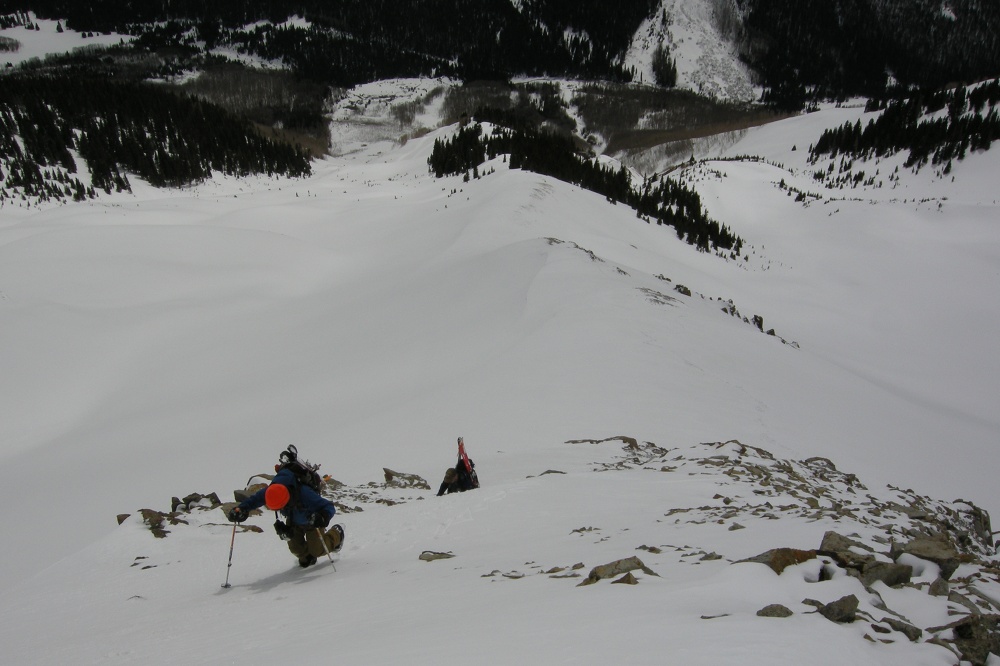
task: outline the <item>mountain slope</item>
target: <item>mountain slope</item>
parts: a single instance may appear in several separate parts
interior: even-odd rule
[[[784,663],[931,664],[953,664],[952,643],[972,655],[971,648],[945,629],[972,599],[986,610],[1000,595],[1000,581],[972,554],[957,571],[934,557],[897,556],[912,586],[899,589],[853,577],[838,558],[863,560],[865,548],[882,554],[890,537],[904,541],[941,518],[955,525],[968,507],[942,504],[899,491],[868,491],[856,476],[840,473],[823,459],[792,463],[734,441],[666,449],[623,436],[604,441],[576,441],[536,449],[535,464],[559,459],[558,469],[520,479],[500,477],[480,490],[437,498],[425,490],[368,485],[332,491],[352,511],[338,517],[347,527],[347,544],[334,565],[325,559],[303,572],[269,529],[270,516],[250,519],[250,531],[232,531],[207,502],[175,515],[163,538],[154,538],[141,516],[128,517],[113,536],[84,550],[17,591],[17,609],[5,610],[3,630],[7,658],[43,663],[150,663],[260,661],[282,658],[291,645],[303,661],[348,660],[385,663],[403,658],[416,663],[462,663],[478,651],[497,661],[605,663],[613,658],[648,665],[682,657],[687,663]],[[790,566],[742,561],[774,548],[816,549],[822,541],[824,553],[797,551],[803,559]],[[854,621],[826,619],[827,606],[847,597],[855,600]],[[793,614],[785,620],[757,613],[777,604]],[[943,584],[941,576],[950,577],[951,598],[927,591]],[[860,554],[833,553],[837,540],[853,544]],[[599,567],[614,563],[618,572],[605,577]],[[42,644],[31,627],[48,625]]]
[[[720,11],[728,5],[711,0],[661,0],[659,7],[637,30],[626,56],[626,62],[640,74],[641,81],[648,83],[656,82],[652,70],[652,56],[658,46],[666,47],[676,64],[679,87],[721,100],[744,102],[758,101],[761,91],[754,86],[752,73],[739,59],[735,35],[728,33],[738,25],[735,12],[730,20],[737,25],[727,25],[727,18]]]
[[[759,154],[769,160],[703,162],[677,173],[701,193],[708,208],[749,242],[740,262],[700,253],[621,206],[551,179],[490,162],[479,179],[432,179],[425,164],[434,140],[455,131],[448,127],[405,144],[373,143],[343,157],[319,161],[308,179],[215,180],[181,191],[143,187],[93,202],[30,209],[5,207],[0,218],[0,344],[16,351],[0,374],[0,451],[17,509],[3,514],[3,642],[10,655],[40,663],[63,663],[71,653],[86,663],[262,660],[304,644],[310,657],[461,662],[468,650],[541,664],[565,657],[601,664],[626,654],[636,663],[662,663],[665,653],[697,664],[725,661],[931,664],[954,663],[947,648],[924,643],[870,644],[861,625],[842,627],[809,612],[802,598],[829,602],[854,593],[877,624],[873,603],[848,575],[818,587],[815,560],[784,576],[729,562],[780,546],[815,549],[828,528],[857,533],[883,552],[871,525],[797,516],[718,519],[725,497],[759,505],[753,482],[729,491],[719,474],[656,473],[629,462],[616,477],[617,448],[568,445],[566,441],[628,436],[663,448],[648,460],[666,468],[702,442],[738,441],[788,460],[822,456],[860,479],[879,501],[902,501],[886,483],[950,501],[960,497],[994,512],[997,370],[993,300],[1000,257],[994,199],[985,185],[997,167],[994,153],[974,154],[956,166],[955,183],[927,171],[904,175],[897,190],[823,191],[823,199],[797,202],[790,186],[806,191],[811,179],[803,146],[864,110],[830,109],[746,132],[731,152]],[[167,509],[169,497],[215,491],[225,500],[290,442],[349,488],[379,493],[383,467],[419,474],[436,486],[461,434],[485,485],[475,493],[437,498],[426,491],[385,492],[398,506],[375,503],[342,515],[349,540],[336,572],[298,571],[271,533],[236,535],[232,590],[221,591],[231,531],[215,510],[155,541],[136,514],[116,528],[115,514]],[[583,562],[585,569],[635,555],[660,576],[637,573],[640,584],[584,586],[534,573]],[[945,625],[953,606],[905,591],[884,593],[922,629]],[[755,614],[768,603],[783,603],[796,613],[785,625]],[[452,560],[420,562],[422,550],[453,551]],[[921,564],[917,580],[929,586],[936,571]],[[724,558],[688,564],[702,550]],[[679,524],[673,509],[698,510]]]

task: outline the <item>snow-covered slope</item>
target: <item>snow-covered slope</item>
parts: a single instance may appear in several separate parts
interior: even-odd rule
[[[761,91],[755,88],[750,70],[739,59],[731,37],[724,32],[728,20],[720,14],[729,4],[715,0],[662,0],[651,18],[640,26],[626,55],[625,62],[639,73],[641,82],[651,83],[655,81],[652,70],[652,56],[659,45],[667,49],[677,68],[679,87],[722,100],[744,102],[758,99]]]
[[[65,28],[62,22],[36,18],[33,12],[28,12],[31,22],[32,30],[25,26],[19,26],[0,30],[0,36],[17,42],[17,49],[10,51],[0,51],[0,66],[14,66],[33,59],[44,59],[47,55],[64,53],[77,49],[98,46],[114,45],[131,39],[131,37],[118,34],[88,34],[87,36]]]
[[[461,664],[473,657],[487,663],[683,663],[950,664],[955,661],[946,641],[955,612],[1000,596],[1000,583],[980,566],[963,563],[951,576],[951,597],[930,593],[954,567],[906,554],[900,556],[911,585],[901,589],[848,576],[836,557],[864,559],[866,547],[887,552],[886,541],[956,509],[899,492],[864,488],[855,477],[838,473],[827,462],[791,463],[735,442],[665,448],[624,438],[604,442],[580,441],[537,447],[530,457],[537,470],[556,460],[558,467],[517,479],[487,450],[480,466],[492,476],[481,490],[438,498],[425,490],[366,486],[333,493],[356,512],[340,515],[349,536],[337,559],[302,571],[271,531],[269,516],[250,520],[255,531],[232,530],[217,509],[182,510],[163,538],[155,539],[139,515],[128,518],[114,534],[66,559],[12,594],[3,608],[5,658],[14,663],[266,663],[287,658],[290,649],[304,663],[331,662]],[[809,549],[836,547],[835,530],[858,552],[834,555],[785,550],[793,565],[741,562],[774,547]],[[827,620],[844,599],[856,605],[852,622]]]
[[[865,116],[859,107],[837,108],[698,143],[698,158],[720,158],[673,173],[699,190],[711,214],[747,239],[745,257],[731,263],[700,253],[590,193],[498,163],[480,181],[431,180],[423,161],[439,132],[400,146],[379,141],[397,134],[392,103],[431,98],[415,127],[436,127],[441,82],[382,82],[351,91],[333,135],[340,151],[306,181],[218,181],[181,191],[143,189],[85,204],[0,210],[0,341],[7,351],[0,374],[0,450],[13,507],[0,519],[4,658],[15,663],[256,662],[282,655],[292,641],[307,658],[459,663],[470,650],[507,662],[688,662],[954,663],[945,647],[904,640],[880,622],[879,602],[922,629],[943,626],[968,607],[927,594],[939,570],[915,561],[915,588],[871,590],[840,574],[818,586],[819,573],[840,570],[815,558],[779,576],[734,561],[778,546],[815,549],[827,529],[852,534],[887,560],[885,538],[902,541],[926,524],[926,507],[961,512],[964,503],[885,509],[914,502],[914,493],[884,489],[887,482],[949,500],[965,498],[993,512],[1000,360],[995,348],[998,244],[995,154],[972,154],[945,179],[926,169],[875,188],[826,190],[812,179],[805,148],[826,128]],[[231,590],[220,591],[232,531],[217,509],[186,515],[165,540],[154,539],[136,509],[169,510],[171,496],[216,490],[224,499],[292,442],[350,487],[338,501],[365,511],[342,514],[350,538],[336,571],[299,571],[270,531],[237,535]],[[707,3],[663,4],[672,21],[644,26],[629,57],[642,72],[660,34],[667,30],[683,83],[726,98],[747,98],[750,80],[732,67]],[[480,492],[438,499],[430,491],[382,489],[382,467],[421,473],[435,487],[464,434],[485,484]],[[593,566],[636,555],[656,576],[638,569],[639,586],[574,587]],[[17,60],[67,49],[83,39],[40,21],[41,31],[25,31]],[[841,627],[813,614],[804,597],[826,603],[853,592],[867,621]],[[996,578],[968,564],[952,577],[956,599],[997,599]],[[758,465],[799,475],[782,489],[737,477]],[[863,494],[823,469],[793,461],[821,455],[868,485]],[[785,622],[756,618],[756,609],[781,602],[796,612]],[[279,628],[262,633],[257,622],[278,606],[284,611]],[[650,443],[622,453],[619,440],[588,443],[625,434]],[[886,174],[901,166],[901,158],[854,168]],[[423,549],[453,553],[456,558],[429,563],[416,559]],[[756,315],[778,335],[765,336],[744,319]],[[763,161],[727,161],[736,155],[760,155]]]
[[[546,177],[488,164],[481,180],[432,179],[425,168],[431,144],[454,127],[399,145],[375,142],[318,164],[309,180],[217,181],[178,191],[143,189],[82,204],[0,210],[0,449],[11,506],[0,518],[3,563],[0,638],[10,663],[265,662],[299,645],[305,660],[465,662],[469,651],[503,662],[660,663],[954,663],[947,649],[923,642],[870,643],[862,625],[838,626],[798,605],[806,597],[826,603],[853,592],[876,622],[873,600],[848,576],[816,585],[816,560],[781,576],[733,561],[778,546],[816,549],[826,529],[855,533],[875,548],[874,529],[829,517],[723,518],[715,508],[759,504],[753,482],[726,491],[729,476],[615,466],[618,444],[570,445],[566,441],[627,436],[662,447],[655,467],[676,467],[704,442],[738,441],[788,460],[825,456],[888,502],[887,482],[944,500],[967,499],[994,513],[1000,355],[993,344],[1000,245],[995,194],[988,188],[998,169],[996,152],[972,155],[947,180],[907,173],[896,189],[822,192],[822,199],[796,202],[789,187],[813,191],[803,150],[823,129],[863,115],[861,109],[829,109],[742,134],[730,154],[758,154],[769,162],[707,161],[677,174],[699,190],[711,214],[747,240],[745,259],[730,262],[696,251],[628,209]],[[352,489],[381,486],[383,467],[419,474],[436,487],[462,435],[485,486],[474,493],[437,498],[428,491],[404,491],[341,517],[350,537],[337,569],[300,572],[261,517],[264,533],[236,535],[231,590],[221,590],[232,531],[219,512],[198,513],[163,540],[154,539],[135,511],[168,510],[171,496],[216,491],[225,500],[290,443]],[[637,573],[641,584],[575,587],[577,580],[537,575],[557,567],[591,567],[636,555],[659,576]],[[924,629],[948,623],[951,605],[903,590],[888,605]],[[754,614],[768,603],[783,603],[796,613],[784,622]],[[453,560],[419,561],[422,550],[452,551]],[[678,522],[673,509],[699,509],[695,519]],[[742,320],[758,314],[773,337]],[[928,585],[935,572],[921,565],[917,579]],[[692,565],[691,553],[721,555]]]

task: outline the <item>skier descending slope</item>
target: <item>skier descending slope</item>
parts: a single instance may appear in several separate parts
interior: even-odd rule
[[[339,552],[343,545],[345,534],[342,526],[338,524],[324,532],[336,512],[335,505],[318,493],[320,481],[316,466],[312,466],[299,460],[295,446],[290,446],[279,455],[280,464],[275,466],[276,473],[269,485],[246,499],[230,511],[227,517],[237,523],[245,521],[252,510],[265,506],[269,509],[277,512],[285,520],[277,519],[274,524],[275,530],[280,538],[287,541],[289,550],[298,558],[299,565],[304,568],[311,566],[325,553]]]

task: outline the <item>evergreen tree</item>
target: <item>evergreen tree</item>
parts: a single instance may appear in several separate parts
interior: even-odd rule
[[[677,84],[677,71],[675,62],[670,56],[669,49],[661,44],[655,48],[652,58],[652,70],[656,84],[662,87],[669,88],[674,88]]]

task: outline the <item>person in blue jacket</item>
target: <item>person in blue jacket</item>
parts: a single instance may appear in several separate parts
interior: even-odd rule
[[[287,540],[289,551],[298,558],[299,565],[304,568],[312,565],[327,552],[340,552],[344,539],[344,531],[341,525],[334,525],[329,531],[325,531],[336,512],[334,504],[306,485],[300,482],[289,462],[279,467],[270,484],[244,500],[227,514],[228,520],[239,523],[245,521],[252,510],[265,506],[270,510],[278,512],[285,520],[276,520],[275,529],[281,539]]]

